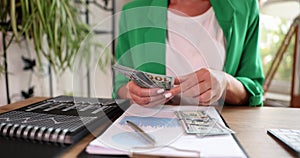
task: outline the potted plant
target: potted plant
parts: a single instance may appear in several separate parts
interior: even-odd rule
[[[41,64],[41,58],[46,58],[51,64],[52,68],[56,71],[63,72],[66,68],[70,68],[82,41],[91,39],[92,36],[87,35],[91,33],[90,27],[84,23],[80,17],[80,12],[78,8],[78,4],[85,6],[82,1],[56,0],[0,0],[0,30],[3,35],[3,48],[5,52],[13,41],[19,42],[21,38],[29,41],[32,40],[38,62]],[[90,47],[94,46],[99,47],[99,43],[93,43],[90,41],[85,43],[85,49],[89,54]],[[102,60],[100,65],[105,65],[109,63],[109,60]],[[0,71],[3,70],[3,62],[0,65]]]
[[[0,49],[0,60],[6,62],[0,62],[0,77],[5,71],[5,77],[7,98],[7,102],[10,103],[8,76],[6,58],[7,51],[13,41],[19,43],[24,40],[33,43],[34,53],[36,54],[37,62],[41,68],[42,66],[42,60],[47,59],[52,69],[59,75],[68,68],[72,69],[75,58],[78,54],[80,60],[81,60],[88,65],[92,57],[90,53],[98,48],[103,46],[98,41],[93,43],[93,32],[90,26],[88,25],[82,20],[79,8],[86,7],[83,9],[88,9],[84,2],[83,0],[76,0],[72,1],[66,0],[0,0],[0,32],[2,35],[2,39]],[[105,53],[99,61],[98,59],[98,64],[101,70],[105,70],[104,67],[110,63],[111,55],[106,50]],[[26,59],[22,57],[22,61],[26,63],[24,68],[31,69],[35,64],[35,59]],[[29,84],[28,92],[22,90],[22,96],[25,98],[33,96],[33,86]],[[83,50],[83,53],[78,50]]]

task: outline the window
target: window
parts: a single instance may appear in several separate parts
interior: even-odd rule
[[[292,22],[292,20],[260,14],[261,21],[260,44],[260,48],[263,66],[265,75],[269,69],[285,37],[285,36],[289,29]],[[289,101],[289,96],[291,89],[291,84],[293,61],[293,55],[294,49],[295,37],[293,37],[282,59],[273,79],[270,86],[267,94],[266,95],[267,99],[268,97],[272,98],[271,93],[279,94],[282,96],[280,100]],[[277,94],[276,98],[279,98]]]

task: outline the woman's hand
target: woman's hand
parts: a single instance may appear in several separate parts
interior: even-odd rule
[[[167,100],[164,95],[165,90],[164,89],[156,88],[143,88],[137,85],[135,82],[131,81],[125,85],[120,88],[118,93],[121,98],[125,98],[130,99],[135,103],[139,105],[150,107],[153,106],[164,104]]]
[[[179,85],[174,88],[170,90],[167,94],[171,93],[173,97],[174,96],[178,94],[182,96],[192,97],[192,98],[197,100],[197,102],[201,105],[209,105],[217,101],[221,98],[223,94],[226,89],[228,83],[227,79],[226,74],[222,71],[213,70],[205,68],[203,68],[193,73],[189,74],[185,76],[179,77],[175,79],[175,85]]]

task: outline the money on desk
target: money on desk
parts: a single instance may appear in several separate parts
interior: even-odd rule
[[[146,88],[162,88],[167,90],[171,89],[174,85],[174,77],[172,77],[164,75],[157,74],[145,72],[137,70],[124,66],[118,64],[114,64],[112,67],[114,70],[120,73],[129,79],[133,80],[133,81],[141,87]]]
[[[187,134],[195,134],[199,136],[206,136],[221,135],[234,133],[234,131],[233,131],[224,125],[220,124],[217,120],[211,117],[204,111],[175,111],[175,114],[182,124]]]

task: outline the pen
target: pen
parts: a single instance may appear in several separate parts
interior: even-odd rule
[[[135,124],[132,122],[127,120],[127,122],[126,120],[127,124],[139,134],[147,141],[153,145],[155,145],[156,141],[146,133],[139,127]]]

